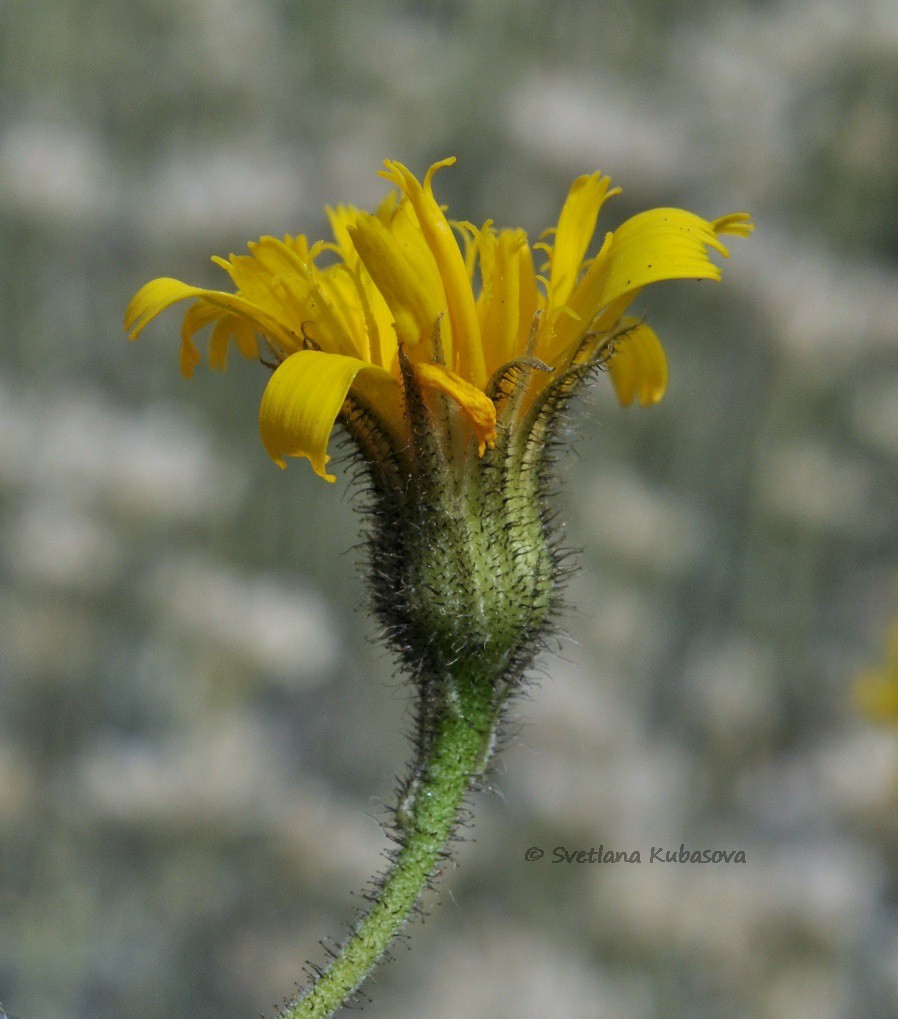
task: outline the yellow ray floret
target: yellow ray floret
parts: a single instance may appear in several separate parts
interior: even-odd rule
[[[573,360],[603,349],[614,389],[622,405],[656,403],[667,386],[667,361],[659,339],[645,323],[622,317],[643,287],[659,281],[686,278],[719,280],[721,270],[709,255],[728,256],[719,235],[747,236],[754,227],[746,213],[735,213],[710,221],[680,209],[655,209],[635,215],[605,237],[593,256],[595,227],[605,201],[620,191],[599,173],[580,176],[571,186],[555,227],[533,246],[524,231],[450,221],[432,193],[435,170],[455,162],[451,158],[432,164],[421,182],[400,162],[387,161],[382,175],[397,186],[373,214],[346,205],[327,209],[334,241],[310,244],[305,236],[263,237],[248,245],[249,253],[212,260],[229,274],[236,293],[194,287],[169,277],[152,280],[134,295],[125,315],[125,328],[134,340],[154,317],[177,301],[190,301],[181,324],[181,373],[190,376],[202,357],[193,340],[199,329],[210,328],[209,363],[223,369],[231,341],[246,358],[259,358],[261,337],[277,366],[263,396],[259,420],[265,447],[279,466],[287,456],[307,457],[318,474],[328,479],[326,447],[335,422],[356,401],[378,422],[400,450],[410,441],[398,357],[401,342],[419,386],[442,394],[461,408],[481,455],[496,442],[496,407],[486,393],[488,380],[499,368],[533,355],[554,371],[536,372],[527,377],[522,406],[531,406]],[[547,253],[546,276],[537,275],[532,257],[535,247]]]
[[[641,406],[649,406],[662,400],[667,387],[668,371],[665,352],[655,332],[642,322],[624,320],[621,324],[623,331],[619,339],[615,341],[615,349],[608,363],[608,369],[618,399],[622,406],[630,406],[635,398]]]
[[[125,313],[125,328],[132,340],[136,339],[145,326],[162,311],[176,302],[193,297],[201,300],[203,309],[194,311],[188,323],[186,315],[182,339],[181,371],[188,378],[200,359],[192,340],[193,332],[226,314],[232,313],[287,349],[296,349],[296,340],[289,328],[268,311],[248,301],[239,295],[193,287],[171,278],[159,278],[145,285],[131,300]]]
[[[457,402],[470,421],[478,443],[478,455],[482,456],[487,446],[494,447],[496,439],[496,405],[480,390],[446,367],[438,364],[419,363],[414,366],[414,374],[422,388],[440,391]]]
[[[260,432],[265,449],[278,466],[285,468],[285,456],[308,458],[318,475],[329,482],[336,479],[325,470],[329,457],[325,451],[337,417],[357,376],[364,371],[381,393],[381,411],[388,402],[398,402],[398,382],[383,369],[354,358],[308,350],[297,352],[286,359],[273,375],[263,394],[260,409]]]
[[[708,249],[716,250],[724,257],[728,257],[728,251],[719,240],[712,224],[689,212],[677,209],[660,208],[638,214],[626,221],[614,232],[607,234],[601,249],[574,290],[567,305],[570,314],[548,319],[554,328],[546,343],[546,353],[550,360],[587,332],[596,318],[608,307],[614,306],[618,318],[644,286],[660,281],[687,278],[720,280],[721,270],[708,256]],[[609,329],[614,323],[603,323]]]
[[[349,228],[348,233],[368,273],[384,299],[393,317],[397,334],[402,342],[414,346],[430,335],[445,303],[442,293],[427,285],[419,266],[406,255],[394,233],[373,216],[361,213],[355,225]]]
[[[497,232],[488,225],[473,233],[479,258],[482,287],[477,304],[486,368],[488,373],[519,355],[524,350],[535,312],[539,306],[539,297],[527,235],[523,230],[504,230]]]
[[[610,178],[596,173],[577,178],[572,185],[561,211],[553,245],[549,250],[550,257],[549,302],[559,307],[566,304],[576,284],[595,230],[597,220],[601,207],[608,198],[620,193],[620,188],[610,189]]]
[[[401,189],[413,208],[424,237],[435,259],[445,291],[455,352],[454,365],[458,372],[481,388],[487,380],[474,297],[464,258],[446,216],[434,198],[432,187],[432,178],[437,169],[455,164],[455,156],[431,165],[422,185],[404,165],[396,161],[385,161],[386,170],[380,174]]]

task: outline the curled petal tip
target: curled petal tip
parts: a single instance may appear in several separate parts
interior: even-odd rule
[[[716,234],[728,234],[736,236],[747,237],[754,231],[755,225],[749,213],[743,212],[736,212],[719,218],[711,222],[711,226]]]

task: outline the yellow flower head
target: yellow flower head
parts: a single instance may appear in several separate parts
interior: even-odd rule
[[[430,400],[447,399],[463,413],[473,445],[481,456],[520,415],[503,422],[496,408],[508,391],[502,383],[518,365],[524,408],[533,406],[548,387],[574,365],[606,364],[620,403],[649,405],[662,399],[668,381],[664,350],[652,329],[624,313],[643,287],[665,279],[720,279],[720,268],[708,257],[711,250],[727,258],[720,234],[746,235],[754,228],[748,215],[740,212],[710,222],[682,209],[662,208],[640,213],[605,235],[597,254],[589,256],[601,205],[620,190],[598,173],[579,177],[572,185],[555,228],[533,246],[524,231],[448,220],[432,191],[434,173],[455,162],[453,157],[432,165],[421,183],[403,164],[388,160],[380,174],[397,187],[373,215],[350,206],[327,209],[335,240],[310,244],[305,236],[265,237],[249,245],[249,254],[213,259],[231,276],[236,293],[198,288],[170,278],[155,279],[139,290],[128,306],[124,325],[133,340],[159,312],[178,301],[191,300],[182,322],[180,368],[188,377],[201,359],[192,337],[202,328],[211,327],[209,364],[224,369],[230,339],[246,358],[260,357],[260,336],[278,364],[261,399],[260,426],[264,446],[277,465],[285,466],[284,456],[307,457],[318,475],[328,480],[326,447],[335,423],[361,409],[373,418],[393,449],[400,451],[411,442],[408,405],[410,381]],[[539,274],[534,266],[534,248],[546,257]]]

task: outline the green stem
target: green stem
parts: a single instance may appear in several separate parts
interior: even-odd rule
[[[486,690],[468,687],[466,697],[453,698],[436,722],[434,734],[405,823],[403,844],[376,894],[370,911],[360,920],[339,953],[301,996],[282,1013],[284,1019],[319,1019],[332,1015],[358,987],[362,984],[406,922],[435,871],[455,827],[462,800],[482,770],[495,721]]]

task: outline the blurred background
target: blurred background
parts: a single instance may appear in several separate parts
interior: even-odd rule
[[[129,346],[120,322],[131,293],[159,274],[220,287],[226,278],[208,261],[266,233],[325,235],[324,203],[375,204],[386,190],[375,173],[388,155],[418,171],[451,152],[460,161],[438,177],[438,195],[457,217],[540,230],[553,223],[572,177],[599,168],[623,186],[600,230],[649,205],[682,205],[709,217],[748,208],[759,226],[750,241],[734,240],[722,283],[652,286],[637,303],[665,341],[671,367],[670,393],[658,408],[620,410],[603,378],[575,413],[578,438],[562,465],[569,543],[584,549],[561,653],[543,659],[510,734],[492,794],[476,798],[476,824],[430,904],[433,914],[367,988],[373,1017],[815,1017],[898,1015],[898,733],[860,718],[850,698],[854,675],[882,659],[882,638],[898,608],[898,13],[894,0],[630,0],[605,4],[531,0],[354,3],[275,0],[0,0],[0,1004],[17,1019],[266,1016],[321,955],[319,937],[341,937],[386,843],[378,824],[408,753],[409,695],[373,638],[355,546],[360,528],[346,474],[328,487],[300,460],[280,473],[262,452],[255,420],[268,372],[233,355],[229,373],[177,374],[179,313],[172,310]],[[746,865],[648,865],[651,846],[743,849]],[[642,851],[642,865],[552,865],[551,850],[599,847]],[[543,861],[525,862],[528,846],[544,847]]]

